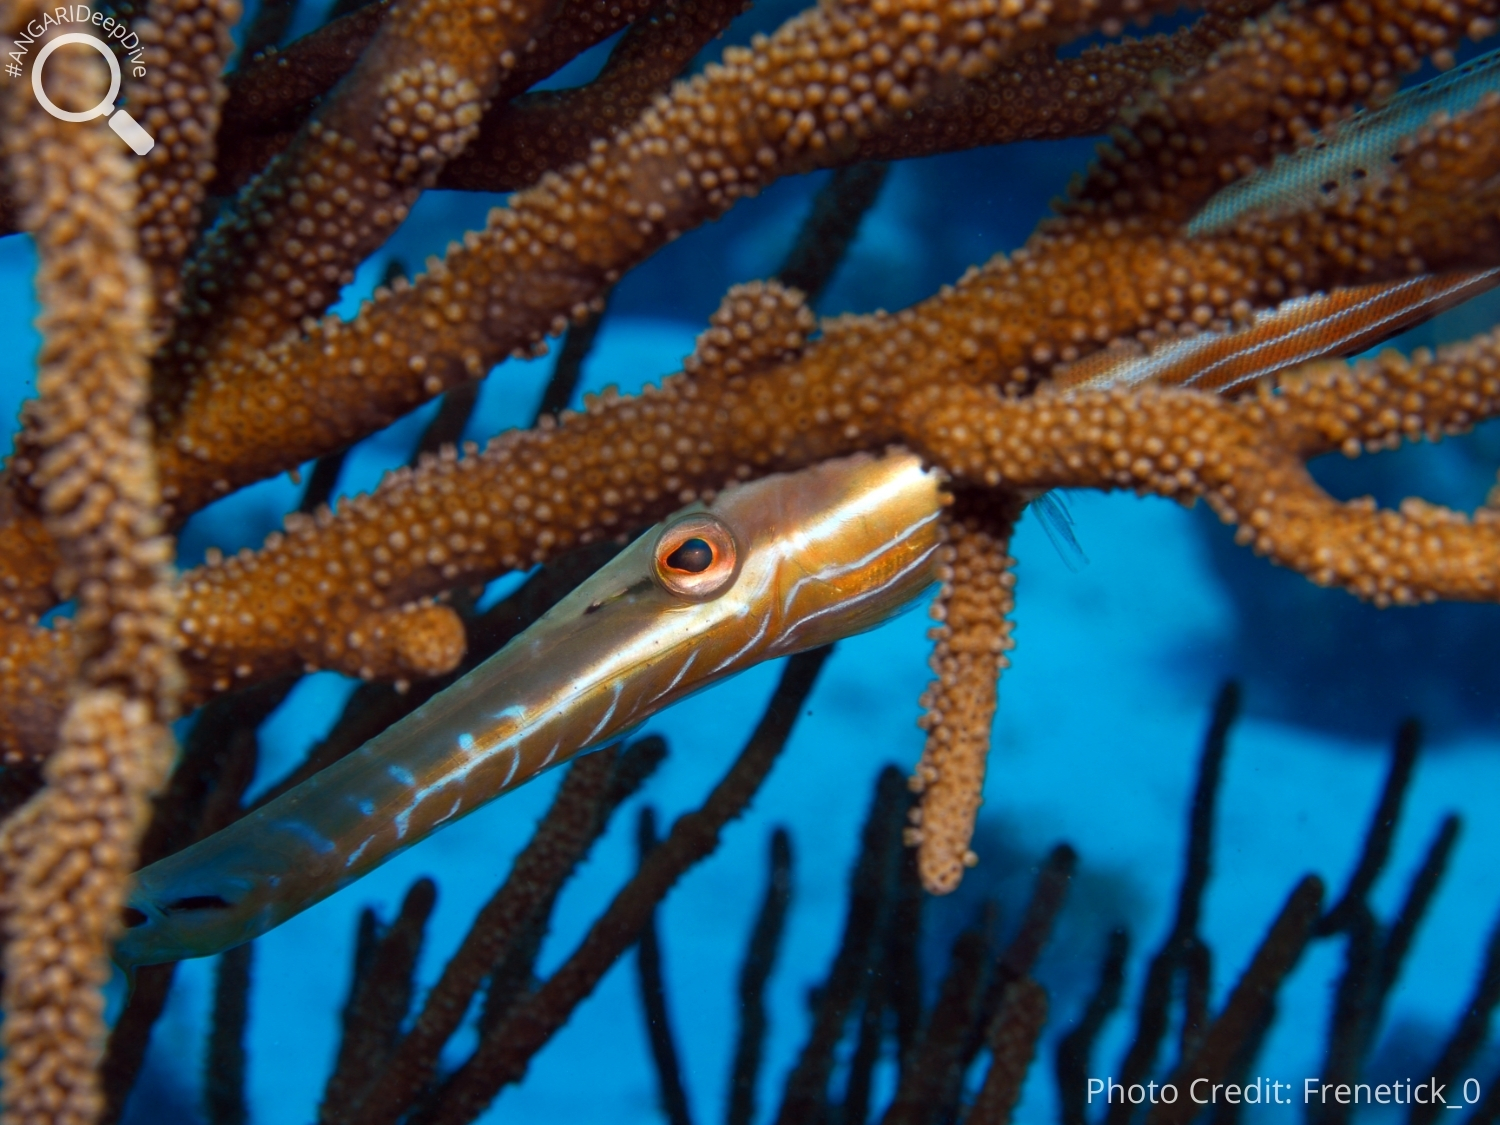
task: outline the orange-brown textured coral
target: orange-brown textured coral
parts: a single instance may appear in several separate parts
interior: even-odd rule
[[[1273,9],[1238,38],[1224,45],[1200,72],[1178,82],[1164,95],[1145,95],[1113,132],[1114,146],[1105,152],[1075,196],[1073,211],[1096,215],[1149,213],[1183,222],[1217,188],[1310,138],[1313,132],[1348,114],[1356,102],[1389,96],[1402,75],[1415,69],[1426,55],[1451,66],[1451,50],[1465,34],[1476,38],[1492,33],[1497,7],[1489,0],[1461,0],[1434,6],[1417,0],[1335,0],[1301,8]]]
[[[351,70],[383,20],[392,0],[375,0],[333,20],[281,50],[270,49],[247,62],[228,78],[229,98],[224,110],[225,148],[217,164],[214,188],[221,195],[237,190],[288,144],[320,100]],[[502,77],[480,133],[486,136],[490,116],[504,113],[511,99],[653,8],[651,0],[617,0],[606,7],[586,0],[566,3],[519,52],[515,67]]]
[[[144,77],[130,79],[126,97],[144,128],[156,141],[140,168],[136,223],[141,255],[150,271],[152,333],[158,340],[170,326],[179,298],[180,268],[191,245],[196,241],[206,186],[213,173],[214,144],[224,92],[221,71],[234,46],[228,30],[239,15],[239,0],[159,0],[147,5],[137,29],[143,45]],[[8,492],[16,486],[29,505],[36,502],[29,478],[41,453],[30,408],[23,414],[24,430],[17,440],[12,477],[0,484]],[[25,527],[4,533],[13,538],[36,533]]]
[[[1027,51],[985,80],[944,85],[897,129],[863,144],[866,159],[893,159],[1041,136],[1069,136],[1102,130],[1126,100],[1145,86],[1153,74],[1185,72],[1238,29],[1241,20],[1265,7],[1263,0],[1246,0],[1210,11],[1192,27],[1170,35],[1091,48],[1075,59],[1058,60],[1046,49]],[[472,146],[439,174],[439,187],[494,191],[519,188],[587,153],[587,141],[628,122],[647,101],[653,80],[635,66],[575,90],[503,104],[507,99],[640,14],[647,5],[637,0],[601,11],[582,4],[568,5],[526,49],[514,73],[503,82]],[[226,148],[218,164],[214,187],[221,195],[239,186],[287,145],[312,106],[351,66],[374,32],[389,0],[380,0],[324,26],[281,52],[266,53],[229,78],[230,99],[225,108]],[[505,145],[516,140],[535,149],[529,160],[512,156]],[[568,145],[563,137],[537,137],[537,132],[576,134]],[[587,121],[596,126],[578,141]]]
[[[1245,244],[1146,236],[1132,242],[1133,222],[1107,219],[1094,240],[1050,232],[1025,251],[995,263],[913,310],[891,317],[847,318],[827,324],[822,340],[750,381],[731,372],[673,381],[641,402],[610,401],[552,431],[507,435],[482,457],[439,463],[416,475],[397,475],[376,497],[359,499],[329,519],[322,534],[305,524],[256,555],[188,576],[184,618],[199,692],[312,664],[400,677],[416,670],[368,660],[359,650],[372,622],[417,598],[551,556],[558,549],[647,521],[728,479],[908,437],[890,413],[909,391],[950,381],[1005,382],[1032,361],[1033,370],[1132,326],[1143,334],[1212,321],[1215,310],[1256,291],[1257,279],[1225,259],[1255,262],[1255,237]],[[1320,241],[1304,240],[1291,250],[1272,245],[1263,259],[1272,275],[1261,285],[1285,292],[1289,268],[1305,281],[1350,268]],[[1421,165],[1429,151],[1469,160],[1468,119],[1461,119],[1412,150]],[[736,322],[750,340],[787,351],[803,328],[756,328],[750,318]],[[1057,294],[1070,278],[1089,278],[1091,307]],[[1441,196],[1454,181],[1441,158],[1428,175],[1428,196]],[[1391,245],[1391,269],[1409,268],[1409,247]],[[1197,272],[1218,282],[1186,284]],[[702,355],[714,355],[711,332]]]
[[[825,323],[823,337],[798,354],[747,374],[672,379],[635,400],[608,395],[557,425],[503,435],[481,455],[441,458],[416,471],[398,471],[374,495],[356,498],[314,524],[303,519],[261,551],[184,575],[182,619],[197,691],[289,671],[305,663],[360,670],[360,653],[341,642],[346,627],[443,590],[547,559],[563,549],[649,522],[727,481],[899,440],[930,442],[921,398],[901,416],[902,401],[947,385],[995,381],[1006,356],[1021,357],[1037,338],[1025,317],[1043,322],[1051,279],[1028,254],[1001,263],[999,281],[987,270],[913,309],[887,317],[844,318]],[[1450,383],[1425,383],[1420,412],[1402,408],[1406,388],[1373,393],[1367,380],[1342,392],[1354,403],[1376,402],[1372,420],[1389,408],[1439,430],[1469,426],[1495,410],[1483,347],[1477,344]],[[1269,439],[1230,407],[1207,396],[1184,396],[1185,409],[1215,419],[1225,438],[1253,451]],[[1060,478],[1043,464],[1009,468],[1004,482],[1021,488],[1141,486],[1116,474]],[[1144,241],[1135,251],[1143,276],[1154,277],[1168,299],[1175,263],[1162,242]],[[1152,420],[1175,431],[1176,396],[1153,392]],[[1304,482],[1300,430],[1285,453],[1292,482]],[[1284,404],[1278,425],[1287,436],[1304,418]],[[1153,288],[1119,290],[1121,302],[1149,302]],[[788,326],[767,327],[767,340],[786,347]],[[937,460],[960,469],[968,450],[951,450]],[[1035,406],[994,400],[993,409],[1024,411]],[[701,357],[713,346],[725,324],[707,334]],[[1199,244],[1185,241],[1170,247],[1185,256]],[[969,392],[988,412],[992,401],[978,390]],[[1055,333],[1073,322],[1064,306]],[[1082,254],[1075,271],[1088,277],[1088,257]],[[1009,305],[1017,310],[1014,318],[994,314]],[[1421,380],[1425,365],[1419,362],[1410,377]],[[729,321],[752,329],[752,317]]]
[[[917,111],[909,113],[900,130],[889,130],[860,145],[864,159],[899,159],[1028,139],[1084,135],[1105,131],[1123,107],[1148,87],[1154,77],[1189,73],[1240,30],[1244,20],[1269,6],[1262,0],[1235,0],[1212,5],[1194,24],[1175,33],[1090,47],[1075,57],[1059,59],[1052,47],[1039,47],[1019,53],[1004,66],[978,80],[940,85]]]
[[[485,115],[477,135],[462,154],[442,169],[437,186],[453,190],[508,191],[531,186],[547,171],[558,170],[586,157],[595,138],[611,135],[627,125],[685,69],[696,54],[742,10],[745,0],[665,0],[660,7],[636,21],[619,41],[597,78],[580,88],[525,94],[503,109]]]
[[[1252,213],[1236,225],[1235,238],[1266,247],[1265,260],[1292,284],[1336,272],[1352,280],[1402,268],[1411,273],[1473,265],[1487,266],[1500,259],[1500,218],[1496,218],[1500,191],[1495,182],[1495,168],[1500,159],[1500,96],[1491,93],[1477,108],[1424,130],[1402,147],[1400,171],[1358,185],[1297,214],[1275,220]]]
[[[133,113],[156,141],[141,170],[137,223],[141,254],[152,271],[155,323],[159,334],[165,330],[178,303],[180,267],[198,234],[200,204],[214,172],[214,144],[224,92],[222,71],[233,49],[230,28],[240,15],[239,0],[153,0],[136,29],[144,44],[145,77],[132,81],[127,96]]]
[[[578,205],[569,181],[558,176],[522,198],[518,206],[497,212],[490,233],[475,236],[411,288],[383,295],[352,326],[326,322],[308,340],[273,349],[256,368],[257,384],[242,388],[249,371],[198,388],[164,454],[164,474],[175,501],[188,511],[221,490],[349,440],[385,422],[398,411],[483,369],[496,343],[521,344],[516,336],[490,337],[487,320],[512,326],[595,294],[600,276],[579,275],[579,226],[591,218],[619,217],[613,205],[600,212]],[[1409,273],[1425,266],[1483,263],[1495,255],[1490,241],[1465,237],[1473,224],[1445,222],[1452,194],[1443,187],[1452,170],[1440,160],[1432,175],[1402,196],[1399,204],[1432,218],[1408,237],[1387,237],[1357,256],[1307,237],[1288,247],[1275,224],[1244,223],[1233,237],[1186,239],[1172,221],[1148,216],[1070,216],[1044,228],[1022,252],[992,262],[949,302],[936,299],[923,310],[944,320],[986,379],[1026,387],[1061,363],[1130,335],[1148,342],[1244,319],[1253,308],[1314,287]],[[622,210],[638,209],[645,229],[658,230],[638,195],[652,195],[652,185],[627,194]],[[484,263],[502,231],[513,254],[492,269]],[[606,168],[602,150],[570,178],[586,189],[589,167]],[[575,220],[571,229],[541,221],[538,208]],[[492,299],[480,311],[480,294]]]
[[[28,99],[11,98],[5,135],[8,169],[38,251],[37,287],[43,306],[34,436],[41,451],[32,479],[61,561],[58,590],[77,599],[74,672],[57,748],[44,767],[45,788],[5,822],[0,834],[0,898],[6,930],[1,1118],[7,1125],[92,1122],[103,1106],[96,1071],[104,1043],[102,983],[110,976],[108,955],[152,795],[165,778],[178,688],[169,541],[161,536],[152,444],[145,416],[148,382],[150,284],[132,220],[137,170],[104,124],[61,123]],[[66,100],[90,106],[108,86],[100,59],[59,52],[48,79]]]
[[[0,764],[11,767],[42,761],[51,751],[78,665],[71,622],[65,619],[50,628],[10,623],[0,625],[0,699],[4,699],[4,709],[0,716]]]
[[[1352,427],[1324,406],[1309,418],[1292,402],[1269,393],[1231,405],[1191,391],[1085,392],[1062,396],[1046,393],[1024,400],[1005,400],[990,389],[949,386],[916,397],[907,407],[915,444],[964,480],[995,486],[1129,488],[1190,502],[1202,496],[1226,522],[1238,523],[1240,541],[1324,585],[1338,585],[1382,605],[1446,599],[1493,601],[1500,597],[1500,524],[1411,499],[1399,511],[1377,510],[1369,500],[1340,503],[1321,490],[1307,472],[1298,449],[1310,423],[1314,432],[1345,429],[1400,434],[1401,405],[1412,400],[1414,385],[1435,394],[1422,415],[1426,427],[1441,430],[1475,417],[1492,416],[1500,402],[1500,373],[1491,350],[1479,346],[1480,356],[1453,387],[1431,379],[1390,378],[1392,371],[1358,373],[1343,387],[1355,394],[1339,398],[1338,412],[1352,415]]]
[[[947,82],[981,80],[997,58],[1067,38],[1079,23],[1145,9],[1028,11],[955,24],[960,12],[901,23],[885,7],[832,9],[796,18],[754,49],[726,51],[725,66],[711,69],[581,164],[521,196],[410,289],[387,296],[349,326],[326,320],[305,340],[275,348],[252,364],[220,365],[199,382],[170,428],[164,464],[168,496],[186,512],[226,488],[280,470],[377,427],[427,397],[474,377],[516,348],[528,348],[587,309],[616,275],[665,241],[786,171],[854,158],[909,110],[918,113],[938,74]],[[1227,103],[1240,112],[1204,131],[1239,155],[1202,169],[1191,154],[1167,159],[1159,189],[1118,191],[1116,166],[1163,160],[1141,144],[1097,168],[1074,211],[1040,236],[1031,253],[1064,258],[1050,267],[1045,308],[1070,315],[1057,331],[1034,331],[1037,368],[1099,346],[1123,332],[1167,334],[1237,315],[1286,291],[1279,272],[1261,286],[1256,252],[1227,243],[1176,252],[1179,262],[1162,262],[1176,231],[1169,215],[1131,216],[1124,234],[1108,220],[1140,204],[1157,212],[1166,186],[1184,212],[1227,175],[1292,144],[1301,116],[1258,134],[1243,129],[1254,106],[1277,101],[1258,86],[1262,63],[1274,62],[1285,81],[1322,92],[1292,107],[1320,119],[1343,111],[1400,67],[1467,32],[1485,30],[1492,0],[1478,0],[1434,24],[1352,4],[1327,3],[1263,25],[1171,95],[1168,105],[1206,100],[1218,83],[1243,90]],[[817,67],[798,61],[799,43],[822,41],[828,47]],[[1175,153],[1182,136],[1142,127],[1141,135]],[[1357,45],[1378,27],[1392,43],[1378,51]],[[1152,261],[1132,267],[1132,229]],[[1332,64],[1346,77],[1332,87],[1320,78]],[[1024,381],[1036,377],[1023,360],[1012,372]],[[962,37],[964,27],[981,36],[972,46]],[[1082,269],[1090,284],[1068,286]],[[1281,49],[1293,34],[1301,52]],[[1092,199],[1110,186],[1107,206]],[[850,84],[829,87],[829,74]]]
[[[800,354],[816,327],[816,321],[801,292],[774,280],[733,285],[710,319],[710,327],[697,338],[693,353],[684,360],[684,371],[705,386],[743,376]]]
[[[294,459],[343,445],[448,387],[479,377],[497,360],[565,327],[569,316],[582,316],[619,274],[677,234],[716,215],[778,175],[854,158],[861,139],[897,122],[941,78],[979,77],[1006,56],[1036,43],[1062,41],[1118,12],[1095,2],[1009,9],[995,0],[971,0],[917,17],[886,1],[813,10],[786,23],[772,39],[725,51],[725,61],[675,91],[610,142],[598,141],[589,159],[521,194],[410,288],[384,294],[350,325],[327,318],[302,340],[279,345],[251,360],[215,363],[189,389],[179,412],[163,424],[164,494],[184,513],[232,487],[297,463]],[[1137,0],[1122,0],[1129,13],[1148,10]]]
[[[393,0],[374,0],[330,21],[279,52],[273,47],[247,60],[225,79],[227,95],[222,112],[222,132],[210,191],[227,196],[240,188],[290,143],[315,106],[355,64],[383,20]]]
[[[286,535],[273,535],[267,544],[281,559],[272,573],[263,572],[250,552],[227,559],[214,558],[182,579],[181,631],[184,666],[189,675],[188,698],[195,703],[239,683],[256,682],[281,672],[329,668],[360,677],[402,680],[428,677],[452,670],[462,657],[466,646],[462,623],[449,607],[417,601],[390,603],[363,578],[369,568],[355,549],[326,557],[319,546],[319,529],[312,518],[288,517]],[[227,601],[206,607],[201,596],[209,591],[248,590],[244,580],[269,579],[258,602],[231,594]],[[270,647],[256,642],[258,637],[270,641],[279,631],[280,637]]]
[[[6,133],[10,174],[27,203],[26,219],[39,251],[37,288],[43,302],[35,435],[42,449],[29,482],[40,493],[42,518],[59,554],[53,579],[60,597],[76,598],[75,629],[81,671],[88,685],[118,688],[126,697],[145,701],[156,716],[172,718],[178,681],[172,616],[176,601],[169,584],[172,543],[161,532],[150,429],[146,421],[149,284],[130,222],[136,171],[111,133],[92,128],[59,130],[51,116],[22,102]],[[90,90],[98,74],[74,58],[65,71],[79,93]]]
[[[396,0],[356,66],[301,129],[296,140],[236,201],[233,215],[218,225],[185,275],[183,313],[156,367],[158,419],[169,418],[183,388],[206,364],[218,357],[243,360],[328,306],[353,276],[353,267],[382,243],[438,170],[474,137],[486,101],[548,12],[541,0],[498,0],[469,7],[455,0]]]
[[[1480,554],[1452,554],[1415,586],[1359,568],[1379,561],[1322,563],[1318,551],[1359,544],[1366,528],[1390,527],[1398,542],[1420,544],[1431,512],[1412,517],[1337,505],[1310,484],[1300,461],[1330,449],[1380,446],[1402,437],[1458,431],[1495,414],[1500,391],[1491,339],[1407,359],[1387,357],[1348,370],[1289,379],[1271,401],[1228,404],[1207,395],[1165,391],[1013,401],[952,380],[972,378],[974,365],[910,311],[891,318],[887,332],[865,317],[832,323],[822,342],[762,373],[733,376],[710,391],[681,376],[635,400],[608,395],[560,424],[503,436],[481,455],[442,458],[392,475],[375,495],[356,498],[315,522],[302,518],[258,552],[192,572],[183,578],[182,623],[198,693],[311,664],[347,667],[325,647],[342,635],[324,622],[389,613],[417,598],[554,556],[561,549],[649,521],[725,481],[897,440],[918,443],[945,466],[983,485],[1147,488],[1184,499],[1221,494],[1225,480],[1237,486],[1227,512],[1262,536],[1295,536],[1326,525],[1318,546],[1275,550],[1279,560],[1382,601],[1436,596],[1491,598],[1490,523],[1450,520],[1440,532],[1447,551],[1469,541]],[[1246,502],[1246,487],[1270,473],[1281,489],[1271,510]],[[985,449],[978,418],[1012,436],[1003,448]],[[1120,429],[1100,425],[1063,403],[1087,404]],[[955,420],[964,424],[964,442],[943,430]],[[1262,532],[1272,515],[1297,519]],[[1029,458],[1003,455],[1011,448],[1032,451]]]
[[[21,504],[12,474],[9,470],[0,475],[0,608],[0,616],[7,622],[35,619],[58,602],[53,580],[59,562],[55,543],[35,511]]]
[[[188,577],[195,680],[203,691],[307,663],[373,671],[358,652],[372,621],[419,597],[548,555],[561,547],[646,520],[726,479],[902,437],[887,415],[914,386],[952,379],[1025,384],[1060,361],[1122,335],[1166,335],[1228,321],[1290,289],[1288,263],[1303,284],[1339,279],[1351,264],[1305,240],[1296,259],[1247,226],[1236,239],[1185,240],[1155,220],[1074,215],[1010,259],[1000,259],[917,309],[892,317],[834,321],[804,356],[746,386],[716,376],[701,388],[674,382],[652,401],[618,404],[567,426],[553,438],[546,433],[508,437],[477,462],[438,464],[420,478],[397,478],[374,500],[362,500],[335,516],[321,534],[305,527],[256,556]],[[412,377],[442,387],[424,355],[403,354],[381,323],[406,336],[428,333],[436,364],[462,346],[480,290],[442,266],[406,292],[383,297],[351,328],[328,325],[299,349],[354,344],[347,370],[368,376],[359,348],[366,336],[396,398],[414,402]],[[389,401],[360,416],[334,396],[312,411],[287,401],[308,393],[281,366],[291,351],[266,361],[267,381],[248,417],[301,425],[307,453],[330,448],[387,419]],[[560,206],[561,177],[532,195],[453,257],[472,266],[483,240],[526,225],[523,214]],[[463,491],[482,488],[488,498],[450,502],[452,474],[472,474]],[[736,57],[751,71],[769,67],[775,43]],[[696,104],[712,76],[676,94],[683,108]],[[1410,254],[1393,245],[1382,269],[1410,269]],[[352,534],[359,545],[327,557],[322,543]],[[628,214],[640,201],[623,192],[611,198]],[[1325,27],[1324,7],[1302,15],[1309,26]],[[651,130],[642,125],[636,153],[645,161]],[[546,227],[531,249],[544,260],[562,246],[543,253]],[[169,437],[168,477],[182,443]],[[549,305],[533,284],[522,299]],[[362,406],[368,401],[369,380],[359,380]],[[242,424],[227,440],[248,436]],[[608,207],[595,220],[608,227]],[[572,178],[588,182],[588,166]]]
[[[1007,652],[1014,646],[1009,616],[1014,607],[1014,561],[1008,553],[1011,531],[1024,503],[1015,495],[960,494],[948,517],[949,553],[940,572],[941,589],[930,613],[940,624],[929,633],[936,644],[930,663],[936,677],[920,700],[925,712],[920,724],[927,732],[926,746],[909,784],[923,796],[907,833],[908,842],[918,847],[918,865],[924,887],[931,893],[945,894],[957,888],[965,868],[978,861],[969,846],[980,803],[1000,674],[1009,662]]]
[[[1500,517],[1484,509],[1471,518],[1413,500],[1397,513],[1333,501],[1307,475],[1305,460],[1459,430],[1500,411],[1500,346],[1492,336],[1437,353],[1307,369],[1238,402],[1172,389],[1034,393],[1057,366],[1114,342],[1151,341],[1226,327],[1301,291],[1500,261],[1493,183],[1500,182],[1500,102],[1436,125],[1409,142],[1400,169],[1289,215],[1247,215],[1230,234],[1191,239],[1182,225],[1214,190],[1375,96],[1428,55],[1442,66],[1460,35],[1488,32],[1497,0],[1333,0],[1257,15],[1257,0],[1225,0],[1180,34],[1058,60],[1063,41],[1167,6],[1153,0],[844,0],[805,14],[680,86],[607,136],[716,26],[725,6],[569,5],[556,17],[527,0],[400,0],[322,34],[329,53],[262,119],[294,137],[187,272],[188,302],[156,365],[156,457],[177,519],[231,488],[341,447],[596,308],[615,279],[662,244],[784,175],[823,166],[1097,128],[1129,99],[1107,152],[1070,203],[1016,255],[997,259],[910,311],[815,323],[799,295],[775,283],[735,287],[682,374],[635,398],[605,395],[579,413],[393,474],[376,493],[292,521],[260,551],[212,561],[169,586],[145,404],[149,265],[168,296],[191,232],[212,115],[228,0],[158,0],[162,81],[142,95],[166,144],[139,207],[110,136],[25,115],[6,135],[15,186],[37,231],[45,312],[42,396],[1,506],[0,745],[9,761],[45,761],[49,789],[4,828],[9,1119],[86,1119],[94,1110],[100,961],[178,693],[175,647],[187,662],[189,700],[312,666],[398,679],[446,670],[463,654],[463,632],[443,593],[637,527],[731,481],[901,441],[947,472],[960,496],[938,648],[921,831],[927,884],[944,890],[963,872],[1011,606],[1006,537],[1019,497],[1056,485],[1127,488],[1209,503],[1273,559],[1385,605],[1443,597],[1500,600]],[[464,143],[514,148],[519,183],[587,137],[585,158],[526,191],[415,283],[384,289],[353,324],[312,321],[423,188],[482,166],[470,186],[498,186],[493,149],[457,157]],[[522,81],[630,19],[638,22],[601,80],[580,92],[515,103]],[[484,1046],[433,1112],[461,1115],[493,1094],[495,1057],[513,1074],[530,1055]],[[612,951],[524,1007],[522,1021],[558,1019],[619,950]],[[76,628],[38,629],[32,618],[72,593],[80,601]],[[532,143],[547,101],[578,135],[552,147]],[[267,58],[246,68],[246,91],[292,70]]]
[[[5,1006],[4,1121],[9,1125],[92,1122],[103,1107],[94,1072],[102,1052],[105,1024],[101,987],[110,977],[109,955],[138,838],[148,810],[142,783],[158,786],[165,775],[161,728],[144,705],[127,702],[113,689],[84,692],[69,709],[47,769],[48,787],[7,821],[2,843],[7,853],[7,932]]]

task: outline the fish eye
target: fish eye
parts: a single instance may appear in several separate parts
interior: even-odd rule
[[[665,559],[665,565],[669,570],[698,574],[708,569],[714,561],[714,551],[712,545],[697,536],[685,541]]]
[[[658,583],[670,593],[694,601],[709,600],[730,586],[738,573],[740,560],[737,545],[727,526],[716,517],[706,513],[694,513],[670,523],[659,535],[653,549],[654,575]]]

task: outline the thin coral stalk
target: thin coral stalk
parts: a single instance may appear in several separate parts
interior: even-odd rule
[[[637,974],[648,1039],[657,1075],[659,1105],[669,1125],[691,1125],[692,1119],[683,1082],[680,1059],[672,1027],[663,971],[661,946],[656,917],[653,913],[642,929],[636,952]],[[658,843],[653,810],[648,806],[641,810],[637,833],[639,857],[642,861]]]
[[[480,1113],[501,1089],[521,1078],[531,1057],[569,1017],[577,1003],[590,993],[609,966],[633,943],[658,902],[690,867],[713,851],[726,823],[741,812],[767,775],[784,744],[828,652],[825,647],[791,657],[764,716],[736,762],[700,808],[678,819],[662,844],[649,855],[634,878],[619,893],[566,962],[531,995],[517,1004],[481,1041],[475,1053],[444,1082],[431,1106],[419,1119],[425,1125],[461,1125]]]
[[[457,1029],[483,979],[548,916],[557,894],[607,824],[610,814],[644,780],[665,753],[660,740],[643,740],[622,755],[613,747],[584,758],[572,767],[547,816],[515,863],[505,883],[483,907],[464,940],[428,994],[412,1026],[381,1066],[381,1072],[360,1099],[358,1112],[346,1111],[348,1120],[363,1125],[388,1125],[435,1076],[440,1051]]]
[[[836,1062],[835,1052],[849,1020],[870,986],[869,978],[889,926],[895,861],[899,853],[899,822],[904,809],[899,776],[889,768],[881,772],[862,834],[859,856],[850,879],[850,900],[843,933],[832,967],[813,1004],[812,1026],[787,1082],[776,1119],[779,1125],[816,1121],[828,1097],[828,1084]]]
[[[774,966],[792,893],[792,854],[790,838],[784,829],[777,828],[771,836],[767,889],[755,922],[740,972],[738,990],[740,1021],[730,1079],[725,1117],[726,1125],[749,1125],[755,1119],[756,1091],[767,1028],[767,1020],[764,991]]]

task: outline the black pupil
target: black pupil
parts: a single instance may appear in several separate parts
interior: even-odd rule
[[[690,538],[677,547],[666,559],[666,565],[675,570],[690,573],[701,573],[709,568],[715,559],[712,547],[702,538]]]

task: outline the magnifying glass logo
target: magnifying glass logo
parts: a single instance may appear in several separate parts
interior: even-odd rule
[[[32,67],[31,82],[34,94],[46,112],[60,120],[75,123],[88,121],[101,116],[108,116],[108,126],[138,155],[144,156],[154,148],[155,140],[125,109],[117,109],[114,104],[121,87],[121,71],[115,55],[103,41],[91,34],[74,32],[59,36],[47,43],[40,51]],[[89,45],[99,51],[109,66],[111,77],[108,93],[96,106],[84,111],[67,111],[55,105],[44,92],[41,80],[45,62],[57,48],[69,44]]]

